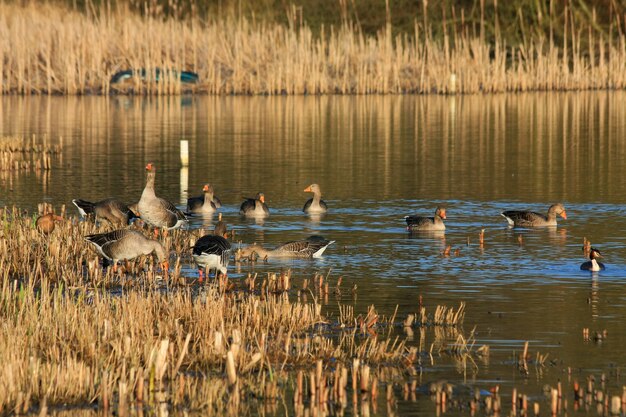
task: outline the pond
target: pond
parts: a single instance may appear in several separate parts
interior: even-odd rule
[[[51,144],[63,143],[63,151],[46,174],[4,174],[0,181],[0,205],[15,205],[33,212],[40,201],[66,205],[69,214],[79,215],[70,201],[76,197],[92,201],[115,196],[129,203],[137,201],[144,186],[146,162],[153,162],[157,168],[156,191],[183,208],[188,196],[201,195],[203,183],[211,183],[222,202],[224,218],[243,245],[255,242],[270,247],[317,233],[335,241],[322,259],[260,263],[231,268],[232,278],[244,277],[251,269],[260,273],[290,268],[298,279],[310,278],[316,271],[342,278],[346,289],[357,285],[356,298],[344,297],[360,313],[373,303],[380,314],[393,315],[397,305],[400,319],[418,310],[420,296],[431,311],[437,305],[457,306],[466,302],[465,332],[475,329],[476,343],[490,346],[490,359],[465,376],[449,358],[436,359],[422,368],[419,384],[442,380],[487,390],[499,384],[505,398],[514,387],[543,402],[543,386],[561,381],[569,388],[575,379],[606,373],[612,393],[622,395],[618,369],[626,365],[626,294],[622,288],[626,279],[626,180],[626,119],[623,112],[624,92],[582,92],[450,97],[396,96],[352,97],[185,97],[162,98],[103,97],[1,97],[0,102],[0,135],[44,138]],[[530,209],[544,213],[554,202],[563,202],[568,217],[556,227],[537,229],[510,229],[500,212],[507,209]],[[446,233],[408,234],[403,216],[417,214],[431,216],[439,204],[447,208]],[[263,222],[241,218],[238,213],[243,198],[259,193],[264,192],[272,214]],[[312,183],[319,183],[330,212],[315,219],[302,213],[303,203],[311,196],[302,190]],[[606,270],[594,275],[581,269],[583,237],[603,252]],[[398,402],[399,415],[433,415],[436,406],[427,395]],[[549,355],[544,367],[531,368],[529,375],[520,374],[515,360],[528,340],[531,354]],[[189,167],[181,167],[180,158],[181,139],[189,142]],[[583,328],[608,334],[601,341],[583,340]],[[193,217],[190,228],[211,227],[215,218]],[[326,307],[328,314],[337,314],[337,301],[331,298]],[[198,273],[191,264],[184,269],[191,278]],[[481,229],[484,233],[484,245],[478,245]],[[451,245],[450,257],[442,254]]]

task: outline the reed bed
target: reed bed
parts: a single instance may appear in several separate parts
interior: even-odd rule
[[[485,93],[544,90],[621,89],[626,85],[626,41],[621,14],[617,13],[607,32],[599,28],[596,19],[581,21],[567,5],[550,5],[550,22],[562,21],[562,43],[554,40],[551,27],[549,36],[525,29],[523,11],[519,9],[520,32],[525,36],[519,44],[509,45],[498,37],[497,5],[494,22],[466,23],[462,13],[453,8],[452,20],[439,22],[443,35],[436,38],[426,12],[422,21],[415,21],[413,32],[394,35],[390,23],[374,35],[366,35],[350,22],[316,33],[292,16],[289,25],[259,23],[240,18],[224,18],[217,21],[205,21],[198,18],[176,19],[150,12],[143,17],[123,7],[107,7],[84,14],[58,5],[30,2],[24,6],[12,3],[0,3],[0,78],[2,94],[108,94],[113,93],[154,94],[179,94],[185,92],[216,94],[388,94],[417,93],[424,94]],[[111,77],[120,70],[143,71],[144,75],[133,77],[127,84],[111,84]],[[182,84],[176,75],[183,71],[194,71],[200,79],[196,84]],[[483,30],[487,24],[496,28],[495,41],[486,42]],[[562,20],[551,18],[557,11]]]
[[[420,321],[402,322],[405,329],[420,329],[420,345],[413,346],[394,330],[402,324],[396,313],[386,318],[371,305],[366,313],[356,314],[352,306],[341,305],[338,317],[325,314],[319,300],[330,292],[328,282],[333,282],[333,293],[340,299],[341,280],[316,274],[309,289],[307,279],[296,289],[290,271],[233,281],[220,279],[204,286],[182,273],[192,241],[202,232],[175,232],[161,238],[176,266],[169,274],[156,268],[150,256],[127,264],[114,273],[110,267],[106,271],[82,237],[106,227],[74,218],[62,220],[50,234],[42,234],[34,227],[33,218],[17,209],[3,209],[0,233],[0,338],[0,415],[34,412],[44,413],[63,404],[75,406],[97,405],[102,410],[116,410],[123,416],[131,407],[196,411],[211,415],[238,415],[251,406],[249,399],[256,398],[271,403],[292,395],[296,407],[328,407],[334,404],[346,407],[348,393],[368,403],[375,401],[383,383],[394,389],[395,382],[415,375],[423,360],[433,364],[434,358],[444,356],[460,363],[485,355],[462,335],[463,304],[458,310],[439,306],[430,315],[420,303]],[[446,328],[436,333],[427,352],[426,328]],[[263,285],[253,285],[257,278]]]

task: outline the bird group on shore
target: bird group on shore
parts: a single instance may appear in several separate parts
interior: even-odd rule
[[[203,195],[189,198],[186,213],[177,208],[173,203],[156,195],[155,187],[156,169],[153,163],[147,163],[146,168],[146,184],[138,202],[129,206],[114,198],[109,198],[95,202],[75,198],[73,202],[82,217],[92,216],[96,220],[105,222],[118,229],[105,233],[89,235],[85,238],[103,258],[112,263],[115,269],[118,261],[134,259],[139,256],[154,253],[165,272],[168,268],[167,257],[164,247],[158,240],[152,239],[137,231],[123,228],[140,218],[147,226],[154,228],[155,238],[162,229],[165,236],[168,230],[180,228],[186,225],[190,214],[212,214],[223,205],[209,183],[203,186]],[[191,249],[191,255],[199,270],[199,281],[203,280],[205,270],[208,274],[211,270],[226,275],[233,248],[228,240],[228,231],[220,212],[219,219],[212,234],[208,234],[199,238]],[[312,236],[304,240],[288,242],[272,250],[266,249],[259,245],[254,244],[242,249],[240,258],[258,256],[266,259],[271,257],[292,258],[317,258],[335,241],[329,241],[320,236]],[[265,218],[271,215],[263,193],[259,193],[253,198],[245,198],[241,205],[239,213],[244,217]],[[309,213],[324,213],[327,209],[327,205],[321,198],[320,185],[312,184],[304,190],[313,193],[314,197],[306,202],[303,211]],[[37,227],[46,233],[51,231],[50,226],[44,226],[51,222],[53,228],[54,222],[60,219],[51,214],[41,217]]]
[[[167,255],[163,246],[158,240],[152,239],[137,231],[123,228],[138,219],[153,228],[156,237],[161,229],[164,235],[170,230],[180,228],[187,224],[189,214],[212,214],[223,205],[210,184],[204,185],[202,195],[188,198],[186,214],[171,202],[156,195],[155,188],[156,168],[153,163],[147,163],[145,187],[138,202],[129,206],[113,198],[109,198],[95,202],[78,199],[73,200],[81,216],[92,216],[97,220],[103,221],[119,229],[109,232],[85,236],[86,240],[93,245],[99,254],[115,266],[118,261],[133,259],[142,255],[154,254],[165,271],[168,267]],[[228,240],[227,228],[220,215],[213,233],[200,237],[191,249],[191,255],[199,270],[200,281],[210,270],[226,275],[233,248]],[[287,242],[270,250],[254,243],[239,250],[239,259],[256,256],[263,258],[319,258],[334,241],[318,236],[311,236],[305,239]],[[511,227],[540,227],[557,226],[557,216],[567,219],[566,211],[561,203],[551,205],[546,215],[530,211],[507,210],[501,213]],[[437,207],[433,217],[413,215],[405,217],[407,232],[445,231],[446,211],[445,207]],[[245,198],[240,206],[239,215],[255,218],[266,218],[271,214],[264,195],[260,192],[253,198]],[[303,207],[303,212],[313,215],[328,212],[328,205],[322,199],[321,187],[317,184],[312,184],[302,191],[313,193],[313,197],[307,200]],[[581,269],[595,272],[606,268],[596,260],[601,256],[600,251],[592,247],[588,252],[589,261],[581,265]],[[44,233],[49,233],[55,222],[62,219],[48,212],[38,220],[37,228]]]

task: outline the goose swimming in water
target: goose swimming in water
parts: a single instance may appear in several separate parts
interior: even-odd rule
[[[262,258],[320,258],[324,252],[334,241],[329,241],[320,236],[311,236],[304,240],[295,241],[291,241],[283,244],[274,249],[270,250],[266,249],[259,245],[254,244],[241,249],[240,256],[245,258],[255,253]]]
[[[600,251],[594,248],[591,248],[589,254],[589,261],[583,263],[580,267],[581,270],[587,270],[593,272],[602,271],[606,270],[604,264],[600,263],[595,259],[603,257],[600,252]]]
[[[200,196],[188,198],[187,207],[188,212],[193,213],[213,213],[217,208],[221,207],[221,203],[219,199],[214,195],[214,191],[213,187],[209,184],[205,184],[203,188],[204,195]]]
[[[265,198],[263,193],[259,193],[253,198],[248,198],[241,204],[240,209],[240,214],[249,217],[254,217],[261,218],[269,216],[269,209],[265,202]]]
[[[304,189],[304,192],[309,192],[313,193],[313,197],[311,199],[307,200],[303,208],[303,212],[308,213],[326,213],[328,209],[327,204],[321,198],[321,190],[319,184],[311,184],[310,186]]]
[[[549,207],[547,214],[547,216],[542,214],[530,211],[519,211],[511,210],[502,212],[501,215],[506,218],[506,219],[510,227],[533,227],[556,226],[557,222],[556,218],[559,214],[563,219],[567,219],[565,208],[560,202]]]
[[[445,230],[445,225],[443,221],[446,217],[446,209],[442,207],[437,207],[434,217],[412,216],[405,216],[405,220],[407,224],[407,231],[438,231]]]

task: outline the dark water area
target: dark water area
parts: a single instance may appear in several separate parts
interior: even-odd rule
[[[222,201],[224,218],[243,244],[257,242],[269,247],[317,233],[336,241],[321,260],[274,261],[230,268],[233,279],[244,276],[252,269],[260,274],[290,267],[297,282],[321,272],[342,278],[346,289],[357,283],[356,299],[344,294],[343,301],[363,313],[372,303],[381,314],[392,315],[397,307],[399,319],[417,311],[420,295],[430,312],[438,304],[453,306],[466,302],[465,334],[475,328],[476,344],[490,346],[490,358],[464,373],[452,358],[436,356],[423,363],[418,385],[444,379],[463,386],[488,390],[498,384],[505,398],[514,386],[544,405],[543,386],[561,381],[568,389],[576,378],[582,382],[589,375],[607,374],[609,391],[621,395],[620,368],[625,367],[626,319],[626,219],[626,141],[625,92],[448,97],[179,97],[175,98],[77,97],[28,98],[6,97],[0,98],[0,135],[44,138],[51,144],[63,143],[63,151],[47,174],[0,174],[0,205],[16,205],[33,212],[40,201],[67,205],[68,212],[78,215],[70,201],[74,198],[97,200],[114,196],[130,203],[140,199],[147,161],[157,166],[156,192],[183,207],[188,196],[201,194],[202,184],[211,183]],[[500,212],[507,209],[530,209],[545,213],[550,204],[561,201],[568,213],[556,228],[510,230]],[[407,234],[403,217],[414,213],[432,216],[438,204],[447,207],[446,233]],[[243,197],[264,192],[272,215],[262,222],[241,218],[237,213]],[[315,219],[300,211],[310,195],[301,191],[311,183],[318,183],[331,210]],[[584,236],[602,251],[607,270],[594,275],[580,269]],[[433,415],[436,405],[422,393],[414,399],[399,400],[397,415]],[[515,360],[528,340],[531,354],[549,355],[545,367],[531,367],[528,375],[520,374]],[[583,328],[608,332],[603,341],[583,341]],[[180,167],[180,140],[189,140],[189,168]],[[210,227],[216,218],[193,217],[190,228]],[[325,308],[329,314],[337,314],[337,300],[332,296]],[[374,415],[392,415],[383,402]],[[194,265],[185,265],[185,273],[195,277]],[[448,410],[447,414],[468,415],[468,410]],[[459,255],[442,256],[447,245]],[[435,337],[429,329],[425,342],[428,347]],[[478,234],[484,229],[484,247],[478,245]]]

